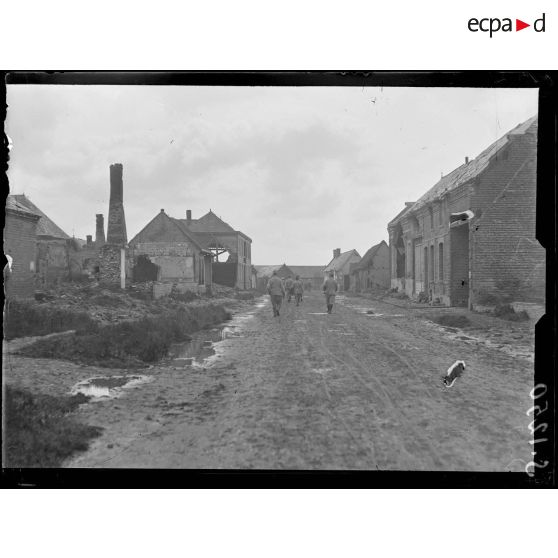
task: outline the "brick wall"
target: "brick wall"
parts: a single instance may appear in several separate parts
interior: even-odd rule
[[[544,250],[535,239],[536,209],[536,134],[532,133],[514,137],[512,141],[499,153],[497,158],[482,175],[475,186],[472,201],[472,208],[476,216],[471,226],[471,238],[473,285],[472,283],[473,303],[487,293],[504,294],[518,300],[544,300],[545,258]]]
[[[10,255],[13,259],[11,275],[7,278],[6,293],[8,298],[17,297],[26,298],[33,297],[35,288],[35,273],[34,269],[36,256],[36,229],[38,218],[30,216],[22,216],[7,210],[6,213],[4,233],[4,253]]]
[[[450,301],[453,306],[467,306],[469,299],[469,227],[467,223],[459,226],[451,228],[449,236],[450,241],[449,246],[451,255],[450,258],[450,276],[449,291]]]

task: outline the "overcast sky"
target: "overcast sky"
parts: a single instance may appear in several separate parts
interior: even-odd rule
[[[480,89],[292,87],[209,87],[8,85],[7,133],[13,143],[8,174],[11,193],[24,193],[68,234],[84,239],[87,234],[95,235],[95,213],[103,213],[107,222],[109,191],[109,164],[117,162],[124,164],[124,203],[129,240],[163,208],[172,217],[184,218],[188,208],[196,219],[211,209],[230,225],[251,237],[253,264],[327,265],[335,248],[357,249],[362,256],[370,246],[388,238],[386,224],[403,208],[404,202],[416,200],[444,174],[463,163],[465,156],[472,158],[507,131],[537,112],[537,89]]]

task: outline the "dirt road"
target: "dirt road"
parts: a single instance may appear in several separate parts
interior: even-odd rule
[[[273,318],[269,302],[264,298],[256,308],[235,318],[225,331],[225,339],[215,344],[216,353],[199,362],[179,357],[142,372],[148,380],[122,391],[119,398],[100,397],[80,407],[77,418],[89,424],[103,426],[104,434],[92,443],[90,450],[65,464],[73,467],[238,468],[521,471],[530,454],[528,426],[529,391],[533,384],[532,363],[471,341],[455,339],[416,313],[384,303],[340,298],[333,315],[325,315],[322,296],[312,293],[298,309],[292,303],[285,306],[279,318]],[[441,374],[458,358],[467,363],[466,373],[449,389],[441,385]],[[79,367],[81,379],[101,371]],[[49,363],[21,358],[43,368]]]

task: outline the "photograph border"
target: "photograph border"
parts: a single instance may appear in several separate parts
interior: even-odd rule
[[[555,411],[556,325],[556,176],[558,71],[326,71],[152,72],[85,72],[81,71],[29,72],[12,71],[3,73],[0,92],[3,142],[1,155],[4,202],[9,190],[7,175],[9,163],[8,140],[4,130],[6,117],[6,87],[13,84],[185,86],[360,87],[537,88],[539,101],[537,163],[537,214],[536,237],[546,251],[546,313],[535,326],[535,386],[544,385],[545,389],[540,397],[532,391],[533,405],[545,410],[525,417],[525,437],[531,435],[527,426],[534,414],[535,430],[543,424],[547,425],[542,441],[533,445],[536,450],[534,476],[525,473],[450,471],[445,472],[401,471],[324,471],[193,469],[2,469],[2,485],[8,487],[98,488],[102,487],[143,488],[303,487],[307,488],[360,487],[403,488],[448,487],[471,488],[545,488],[555,486],[556,472],[556,416]]]

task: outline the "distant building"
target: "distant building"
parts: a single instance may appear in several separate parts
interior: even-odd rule
[[[388,245],[385,241],[381,242],[373,246],[367,251],[359,262],[350,264],[350,290],[354,292],[359,292],[371,289],[388,289],[390,286],[390,253]]]
[[[351,264],[360,262],[361,258],[357,251],[353,249],[342,253],[340,249],[335,249],[333,252],[333,258],[325,268],[324,271],[324,276],[327,277],[331,271],[334,273],[334,278],[338,283],[340,291],[349,290],[350,288],[350,266]]]
[[[303,283],[305,289],[308,290],[315,288],[319,289],[323,283],[324,279],[323,270],[323,266],[298,266],[282,264],[283,265],[275,265],[255,266],[258,273],[258,289],[265,290],[268,281],[274,271],[277,271],[277,275],[282,278],[290,277],[294,278],[298,275]]]
[[[415,298],[420,296],[452,306],[476,307],[489,301],[505,298],[512,300],[544,300],[545,259],[544,250],[535,239],[537,120],[535,116],[515,128],[496,141],[470,162],[466,157],[465,163],[440,179],[436,184],[414,203],[410,203],[388,224],[390,251],[390,266],[391,286]]]
[[[320,289],[324,281],[324,266],[292,266],[291,264],[290,268],[295,276],[298,275],[303,283],[305,290],[314,289]]]

